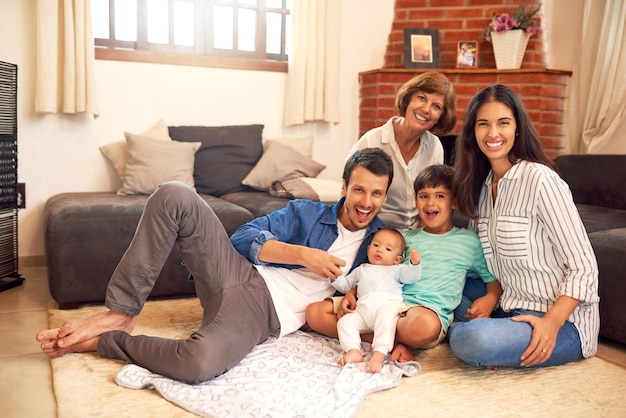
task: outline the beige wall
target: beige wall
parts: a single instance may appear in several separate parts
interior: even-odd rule
[[[584,0],[553,0],[544,2],[544,35],[546,38],[546,55],[548,68],[564,70],[573,70],[574,59],[580,51],[575,42],[572,42],[573,36],[573,31],[582,26],[582,17]]]

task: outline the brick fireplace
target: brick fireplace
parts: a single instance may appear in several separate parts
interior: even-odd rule
[[[396,0],[394,19],[388,41],[383,68],[359,73],[360,91],[360,104],[359,131],[360,135],[373,128],[381,125],[394,114],[395,95],[400,85],[419,73],[430,69],[404,68],[403,61],[404,55],[403,28],[435,28],[439,30],[441,68],[435,70],[442,72],[453,83],[457,96],[457,115],[459,122],[451,134],[459,133],[465,108],[472,96],[482,88],[495,83],[506,84],[520,94],[550,157],[554,158],[561,153],[564,146],[564,133],[562,128],[567,87],[571,72],[546,69],[543,39],[541,31],[530,39],[520,70],[496,70],[491,44],[484,40],[483,35],[494,13],[514,12],[519,2],[508,0]],[[465,40],[477,40],[479,47],[479,67],[474,69],[455,69],[457,42]]]

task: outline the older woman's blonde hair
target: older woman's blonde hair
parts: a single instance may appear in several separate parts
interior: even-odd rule
[[[437,135],[444,135],[451,131],[456,125],[456,95],[453,87],[449,80],[442,74],[434,71],[429,71],[417,75],[400,87],[396,97],[396,111],[398,115],[405,116],[406,111],[409,104],[415,93],[420,92],[430,94],[442,94],[444,97],[444,106],[442,114],[431,132]]]

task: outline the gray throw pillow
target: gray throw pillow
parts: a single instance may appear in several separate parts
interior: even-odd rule
[[[195,155],[194,178],[195,187],[198,192],[219,197],[225,194],[230,193],[250,190],[240,183],[257,163],[263,153],[262,136],[264,125],[257,124],[255,125],[223,126],[218,127],[198,126],[169,126],[169,135],[173,140],[185,142],[201,142],[201,146]]]

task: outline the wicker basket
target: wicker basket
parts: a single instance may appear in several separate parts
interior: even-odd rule
[[[519,29],[517,30],[510,30],[500,34],[494,33],[491,34],[492,42],[497,69],[520,69],[530,35],[530,33]]]

